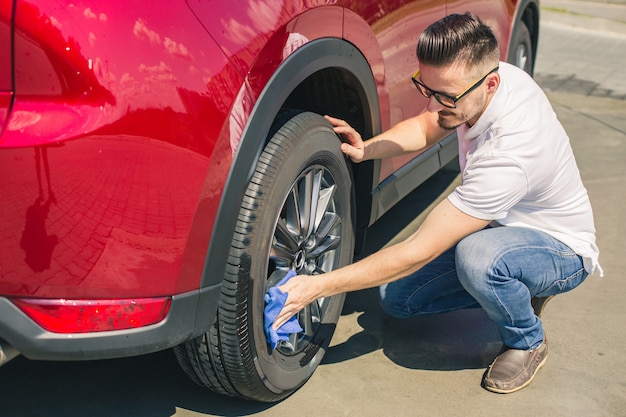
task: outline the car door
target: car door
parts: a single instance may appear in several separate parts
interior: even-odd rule
[[[412,86],[411,75],[417,70],[416,45],[420,34],[427,26],[445,16],[446,10],[446,2],[433,0],[421,1],[399,0],[373,3],[356,0],[347,0],[345,4],[347,9],[344,37],[357,45],[370,61],[376,56],[375,48],[379,48],[380,62],[372,65],[379,91],[382,130],[385,130],[404,119],[417,115],[425,109],[428,101]],[[439,155],[440,144],[420,152],[382,160],[375,162],[372,211],[370,223],[372,223],[418,185],[437,171],[441,166]],[[362,40],[369,29],[372,38],[367,42]],[[367,30],[360,26],[361,22],[366,22],[368,26]]]

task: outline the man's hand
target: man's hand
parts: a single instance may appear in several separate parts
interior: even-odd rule
[[[340,134],[347,142],[341,143],[341,151],[345,153],[353,162],[358,163],[364,161],[365,151],[365,146],[361,136],[356,130],[343,120],[328,116],[324,116],[334,127],[335,133]]]
[[[316,280],[319,279],[319,275],[310,276],[308,275],[297,275],[278,288],[283,292],[289,294],[283,308],[276,318],[272,326],[276,331],[293,316],[303,309],[317,298],[316,287]]]

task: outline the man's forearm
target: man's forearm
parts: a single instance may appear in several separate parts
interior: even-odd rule
[[[405,241],[381,250],[360,261],[331,272],[315,277],[316,280],[320,280],[318,297],[326,297],[342,293],[380,286],[406,276],[416,271],[432,259],[425,256],[421,256],[418,249],[410,242]]]
[[[380,159],[397,156],[407,153],[420,151],[442,139],[452,131],[432,127],[432,124],[428,123],[428,119],[437,118],[436,114],[424,112],[421,115],[407,119],[397,124],[388,130],[366,141],[364,151],[364,160]]]
[[[417,151],[423,149],[426,145],[426,140],[424,136],[419,123],[416,118],[411,118],[399,123],[388,130],[370,139],[365,141],[365,149],[364,160],[370,160],[379,159],[397,156],[406,153]]]

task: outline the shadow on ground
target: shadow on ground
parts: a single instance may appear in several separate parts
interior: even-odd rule
[[[361,312],[357,320],[362,331],[351,336],[344,342],[331,347],[324,358],[322,364],[330,364],[351,360],[377,350],[382,349],[386,357],[399,366],[411,369],[449,371],[468,369],[479,369],[487,367],[503,347],[496,327],[488,318],[482,309],[468,309],[442,314],[405,319],[387,318],[378,305],[376,290],[366,290],[350,295],[346,301],[346,307],[353,311]]]

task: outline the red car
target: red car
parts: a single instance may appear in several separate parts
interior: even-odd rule
[[[539,8],[536,0],[455,1],[363,0],[212,0],[178,0],[161,2],[5,0],[0,3],[0,364],[19,354],[39,360],[79,360],[129,356],[173,348],[182,367],[195,382],[221,393],[261,401],[276,401],[292,393],[312,375],[328,346],[342,308],[343,296],[318,300],[298,316],[304,330],[272,350],[267,344],[263,328],[264,294],[280,272],[292,268],[315,279],[315,275],[348,264],[364,241],[366,229],[394,204],[458,154],[455,134],[419,155],[354,165],[341,154],[337,137],[321,114],[344,118],[367,138],[423,110],[427,101],[413,87],[410,79],[416,68],[415,47],[420,30],[449,13],[472,11],[492,27],[500,42],[502,58],[532,71],[538,35]]]

